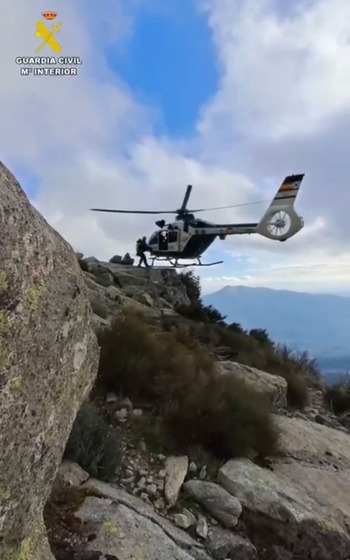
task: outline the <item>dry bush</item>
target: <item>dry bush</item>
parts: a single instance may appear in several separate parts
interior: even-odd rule
[[[101,355],[96,389],[101,391],[115,391],[134,398],[146,399],[152,403],[161,417],[170,439],[180,448],[184,449],[195,445],[201,445],[219,457],[275,455],[278,447],[278,439],[273,426],[268,403],[256,392],[241,381],[234,378],[227,379],[216,374],[213,365],[213,361],[206,350],[198,342],[194,343],[187,331],[180,330],[163,332],[150,328],[144,317],[129,312],[115,320],[111,327],[99,336]]]
[[[325,399],[328,404],[332,410],[335,414],[340,415],[350,412],[350,383],[348,380],[346,381],[327,388],[325,395]]]
[[[274,427],[268,404],[265,399],[241,380],[232,377],[220,376],[213,376],[206,381],[198,384],[196,390],[187,392],[181,400],[174,400],[165,407],[164,421],[180,450],[182,446],[192,447],[198,444],[209,450],[217,457],[221,459],[226,459],[237,457],[261,458],[278,454],[278,436]]]
[[[186,326],[184,321],[176,323],[176,319],[165,320],[163,327],[172,331],[177,339],[181,338],[187,346],[197,343],[204,345],[214,354],[216,350],[222,348],[226,349],[226,354],[233,359],[237,359],[241,363],[283,377],[287,382],[288,387],[287,396],[289,405],[296,408],[302,408],[308,404],[308,384],[316,386],[321,383],[320,376],[314,361],[305,353],[297,353],[284,346],[275,345],[271,343],[263,344],[253,336],[237,328],[224,327],[220,325],[211,325],[189,321]],[[186,339],[186,332],[190,333]]]
[[[65,449],[65,457],[77,463],[93,477],[100,479],[104,481],[111,482],[118,478],[120,472],[122,461],[122,453],[119,435],[116,429],[108,424],[98,409],[94,404],[86,402],[82,406],[78,413],[72,428],[70,436]]]

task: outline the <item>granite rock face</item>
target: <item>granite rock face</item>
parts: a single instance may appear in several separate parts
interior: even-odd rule
[[[139,499],[118,488],[94,479],[91,479],[82,486],[95,496],[88,497],[75,515],[83,522],[94,523],[96,537],[88,547],[90,551],[100,551],[105,555],[115,554],[118,560],[140,559],[145,560],[213,560],[213,557],[206,552],[204,547],[185,532],[175,526],[168,520],[157,514],[151,506],[144,503]]]
[[[220,469],[218,478],[223,487],[241,502],[246,520],[251,532],[265,530],[267,534],[279,539],[285,546],[286,550],[292,550],[301,557],[313,560],[347,560],[350,553],[350,536],[340,518],[334,510],[324,507],[316,500],[314,495],[309,495],[304,488],[285,477],[279,476],[267,469],[262,468],[245,459],[230,460]]]
[[[46,538],[42,518],[43,507],[49,495],[76,414],[90,390],[97,371],[99,355],[98,345],[91,326],[92,313],[88,298],[88,291],[75,254],[70,246],[44,219],[32,206],[15,178],[5,166],[0,163],[0,425],[0,559],[5,560],[47,560],[52,558]]]

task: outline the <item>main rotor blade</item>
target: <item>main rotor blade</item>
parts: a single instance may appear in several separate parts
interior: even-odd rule
[[[182,210],[184,210],[184,214],[189,213],[196,213],[200,212],[220,210],[224,209],[231,208],[246,206],[258,204],[269,202],[269,199],[260,201],[223,206],[219,207],[201,209],[189,210],[184,209],[186,208],[181,207],[181,210],[168,211],[146,211],[136,210],[134,211],[130,210],[108,209],[94,208],[90,209],[91,211],[106,212],[111,213],[134,214],[144,214],[149,215],[164,214],[174,214],[181,213]],[[187,190],[183,204],[187,202],[192,188],[190,185]]]
[[[188,185],[187,188],[183,201],[181,208],[181,210],[185,210],[192,190],[192,185]]]
[[[195,213],[207,211],[221,210],[223,209],[239,207],[252,205],[270,202],[270,200],[263,200],[259,201],[254,202],[237,204],[225,206],[212,208],[188,210],[188,212]]]
[[[136,210],[136,211],[127,210],[107,209],[92,208],[91,211],[104,212],[115,213],[136,214],[173,214],[177,212],[175,211],[140,211]]]

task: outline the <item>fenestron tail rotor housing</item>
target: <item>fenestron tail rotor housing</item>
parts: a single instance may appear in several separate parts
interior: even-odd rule
[[[292,221],[290,216],[285,210],[280,210],[273,213],[270,218],[269,222],[267,224],[267,230],[271,237],[278,240],[287,236],[291,228]]]

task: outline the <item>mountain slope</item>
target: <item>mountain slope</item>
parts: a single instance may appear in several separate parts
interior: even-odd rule
[[[227,317],[227,321],[240,323],[244,329],[262,328],[267,330],[273,340],[287,345],[298,350],[306,350],[316,357],[327,362],[327,369],[332,369],[332,361],[337,358],[337,369],[350,367],[350,298],[332,295],[303,293],[284,290],[276,290],[265,288],[252,288],[240,286],[236,287],[227,286],[216,292],[203,297],[204,303],[212,305]]]

